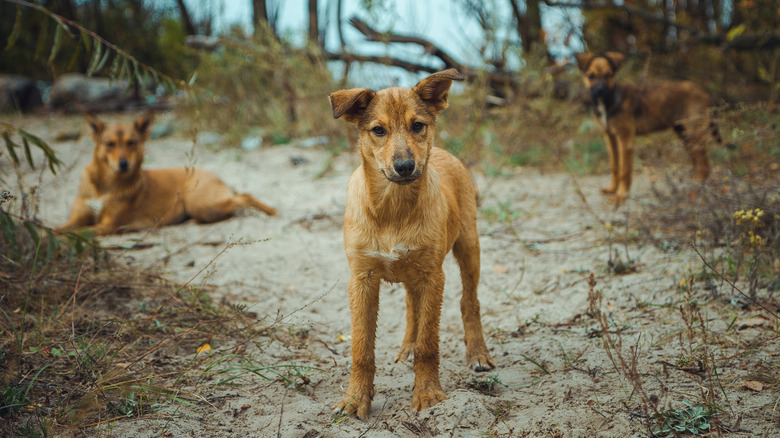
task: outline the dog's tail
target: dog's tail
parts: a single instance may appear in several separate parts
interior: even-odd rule
[[[253,208],[261,211],[265,213],[270,216],[275,216],[277,213],[276,209],[265,204],[259,201],[252,196],[248,194],[239,194],[235,196],[236,206],[242,208]]]
[[[718,145],[724,145],[723,139],[721,135],[717,121],[717,111],[713,110],[709,121],[708,128],[709,132]],[[675,123],[672,128],[676,134],[683,142],[687,142],[692,137],[698,137],[704,134],[701,130],[694,134],[687,134],[686,131],[685,125],[681,123]],[[737,147],[734,143],[729,143],[724,146],[731,151]]]
[[[710,117],[709,127],[711,134],[715,140],[720,146],[724,145],[723,139],[720,133],[719,128],[717,121],[717,110],[713,110],[711,118]],[[736,144],[732,143],[725,144],[727,149],[732,150],[736,149]]]

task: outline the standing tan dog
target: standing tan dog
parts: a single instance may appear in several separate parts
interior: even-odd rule
[[[703,181],[709,177],[710,169],[704,137],[709,130],[718,142],[722,142],[715,124],[708,112],[713,103],[710,95],[702,86],[689,81],[668,81],[646,88],[616,83],[615,74],[624,60],[624,55],[614,52],[602,54],[585,53],[576,56],[579,68],[585,75],[585,84],[589,88],[596,118],[604,130],[609,153],[612,178],[610,186],[602,189],[603,193],[612,195],[612,201],[619,205],[624,202],[632,182],[633,146],[634,136],[672,128],[680,139],[693,164],[696,178]]]
[[[258,201],[249,194],[237,194],[215,175],[205,170],[181,167],[164,169],[145,170],[141,168],[144,156],[144,145],[149,136],[153,118],[151,114],[142,115],[133,123],[105,124],[92,114],[86,116],[88,128],[96,144],[92,162],[86,166],[82,173],[79,190],[68,221],[55,230],[62,231],[89,226],[97,236],[179,223],[191,218],[203,223],[215,222],[229,218],[240,208],[254,208],[270,215],[277,214],[274,209]]]
[[[442,265],[446,255],[451,249],[460,267],[463,290],[460,304],[465,333],[467,364],[480,372],[495,367],[486,346],[482,330],[477,292],[480,270],[480,251],[476,223],[476,202],[474,188],[465,167],[452,155],[434,146],[436,116],[448,105],[448,93],[452,81],[464,79],[457,70],[450,69],[427,76],[412,88],[389,88],[377,92],[367,89],[353,89],[334,92],[330,96],[334,117],[357,125],[361,165],[353,174],[348,185],[344,225],[345,248],[350,267],[349,293],[352,329],[352,372],[346,395],[333,409],[366,418],[370,412],[375,372],[375,341],[379,303],[380,281],[402,282],[406,290],[406,333],[396,360],[403,361],[413,352],[415,376],[412,408],[420,411],[446,399],[439,380],[439,327],[445,279]]]

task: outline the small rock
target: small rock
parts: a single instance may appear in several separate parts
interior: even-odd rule
[[[169,121],[159,121],[154,125],[150,134],[150,139],[157,139],[166,137],[172,135],[174,131],[174,126],[173,122]]]
[[[301,140],[296,143],[296,146],[303,148],[309,148],[324,144],[325,144],[329,141],[328,137],[324,136],[318,137],[312,137]]]
[[[223,135],[213,132],[206,131],[204,132],[199,132],[197,135],[197,142],[202,145],[212,145],[220,143],[223,139]]]
[[[245,150],[253,150],[258,148],[262,146],[263,142],[263,138],[259,136],[252,136],[250,137],[245,137],[241,142],[241,148]]]

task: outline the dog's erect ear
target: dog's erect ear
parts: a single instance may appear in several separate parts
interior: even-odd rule
[[[143,136],[144,140],[148,139],[151,132],[151,126],[154,120],[154,113],[148,112],[141,115],[134,123],[134,127],[137,132]]]
[[[575,55],[577,61],[578,67],[582,72],[586,72],[591,62],[595,55],[591,53],[584,53]]]
[[[608,59],[616,72],[625,60],[625,56],[623,54],[616,52],[605,52],[604,57]]]
[[[412,89],[427,105],[434,114],[438,114],[442,110],[446,108],[448,104],[448,94],[452,81],[461,81],[466,78],[455,69],[449,69],[432,74],[423,79],[416,85]]]
[[[329,98],[332,108],[334,118],[342,118],[346,121],[352,123],[357,124],[360,120],[366,109],[375,96],[375,92],[371,90],[363,88],[350,89],[337,91],[330,94]]]
[[[86,113],[85,117],[91,136],[96,141],[105,129],[105,124],[97,118],[97,116],[91,113]]]

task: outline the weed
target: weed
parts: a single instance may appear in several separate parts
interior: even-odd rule
[[[678,436],[683,433],[689,433],[693,435],[700,435],[709,432],[711,422],[714,414],[711,408],[699,405],[693,406],[686,400],[684,400],[686,407],[679,409],[670,409],[660,413],[656,414],[655,419],[658,425],[652,432],[654,436],[667,438]]]
[[[493,395],[495,385],[498,384],[508,388],[508,385],[501,380],[498,372],[493,372],[491,375],[485,378],[475,378],[469,383],[469,387],[485,394],[489,395]]]
[[[513,209],[512,205],[512,201],[508,200],[506,201],[502,201],[498,203],[497,207],[488,207],[481,209],[482,216],[486,218],[490,223],[501,222],[510,224],[524,213],[521,210]]]

